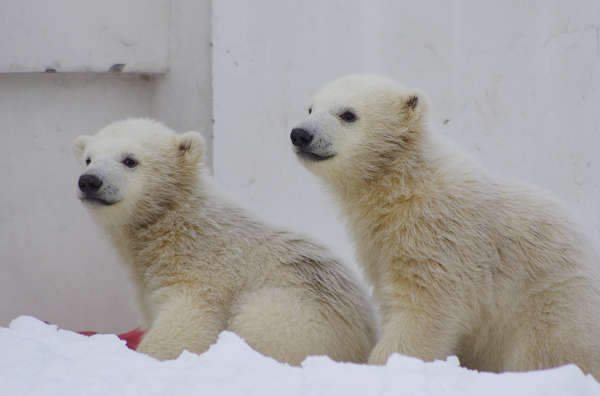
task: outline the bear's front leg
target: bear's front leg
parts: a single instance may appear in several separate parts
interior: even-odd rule
[[[414,320],[409,319],[404,315],[398,315],[385,323],[382,323],[381,337],[371,353],[368,362],[370,364],[385,365],[390,355],[394,353],[420,358],[425,361],[432,361],[436,359],[445,359],[447,356],[457,354],[456,347],[458,337],[445,330],[431,324],[425,325],[420,325]]]
[[[403,282],[389,282],[391,276],[377,292],[381,317],[381,337],[371,353],[368,362],[372,364],[386,364],[387,360],[392,353],[396,353],[419,358],[425,361],[432,361],[436,359],[444,359],[450,355],[460,355],[461,340],[469,333],[469,327],[473,321],[474,308],[466,297],[463,288],[455,284],[445,284],[443,293],[430,287],[421,277],[418,285],[413,281],[403,280]]]
[[[171,292],[161,298],[161,302],[157,304],[154,319],[137,349],[138,352],[144,353],[161,360],[175,359],[185,350],[199,354],[203,353],[217,340],[218,336],[225,328],[225,322],[223,313],[218,304],[209,302],[192,293],[180,292]]]

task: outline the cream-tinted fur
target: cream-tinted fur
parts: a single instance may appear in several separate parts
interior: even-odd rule
[[[450,144],[426,129],[426,98],[419,90],[407,90],[393,82],[376,76],[349,76],[326,85],[312,100],[309,118],[292,132],[295,150],[302,164],[320,178],[339,203],[368,281],[373,285],[382,318],[381,338],[370,356],[369,363],[383,364],[393,351],[431,361],[455,354],[465,367],[496,372],[538,369],[573,363],[600,380],[600,259],[587,237],[564,208],[544,193],[530,186],[490,174]],[[355,118],[349,122],[340,117],[348,110]]]
[[[85,185],[79,194],[90,213],[105,229],[132,274],[146,332],[138,350],[160,359],[177,358],[184,349],[201,354],[215,342],[220,332],[227,329],[235,332],[257,351],[283,362],[298,365],[307,355],[324,354],[338,361],[365,362],[375,342],[374,316],[367,299],[357,283],[327,251],[299,236],[261,224],[217,194],[201,174],[200,165],[205,143],[200,134],[192,132],[179,135],[151,120],[131,119],[110,125],[93,137],[81,136],[74,143],[75,155],[85,169],[83,175],[93,175],[104,182],[99,190],[91,192]]]

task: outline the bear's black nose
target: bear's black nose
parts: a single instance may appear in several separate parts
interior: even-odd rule
[[[313,140],[313,135],[307,131],[303,129],[299,128],[294,128],[291,133],[290,137],[294,146],[301,148],[305,147]]]
[[[78,184],[79,188],[82,192],[94,192],[98,190],[102,185],[103,181],[95,176],[91,175],[82,175],[79,180]]]

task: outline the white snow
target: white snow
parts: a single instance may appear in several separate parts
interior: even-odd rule
[[[289,395],[362,395],[434,395],[438,396],[489,395],[531,396],[540,395],[600,395],[600,385],[590,375],[586,376],[573,364],[549,370],[522,373],[482,373],[459,367],[457,357],[450,357],[447,361],[423,362],[417,359],[394,354],[385,367],[335,362],[323,356],[308,357],[301,367],[292,367],[261,355],[253,350],[233,332],[223,332],[216,344],[200,356],[186,351],[176,360],[161,362],[127,348],[125,342],[112,335],[96,335],[89,337],[48,325],[32,317],[22,316],[13,321],[8,328],[0,328],[0,395],[88,395],[217,395],[221,396],[238,395],[284,396]]]

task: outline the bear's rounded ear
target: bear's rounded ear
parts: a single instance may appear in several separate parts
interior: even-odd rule
[[[415,89],[407,91],[404,97],[404,101],[403,105],[409,119],[416,121],[421,119],[426,116],[427,110],[427,99],[425,94],[422,90]]]
[[[176,141],[178,151],[187,163],[194,164],[198,164],[203,160],[206,144],[204,137],[199,132],[190,131],[177,136]]]
[[[83,164],[85,162],[83,158],[83,154],[89,142],[90,142],[92,138],[93,137],[84,135],[77,138],[76,138],[73,144],[73,151],[75,156],[77,160]]]

